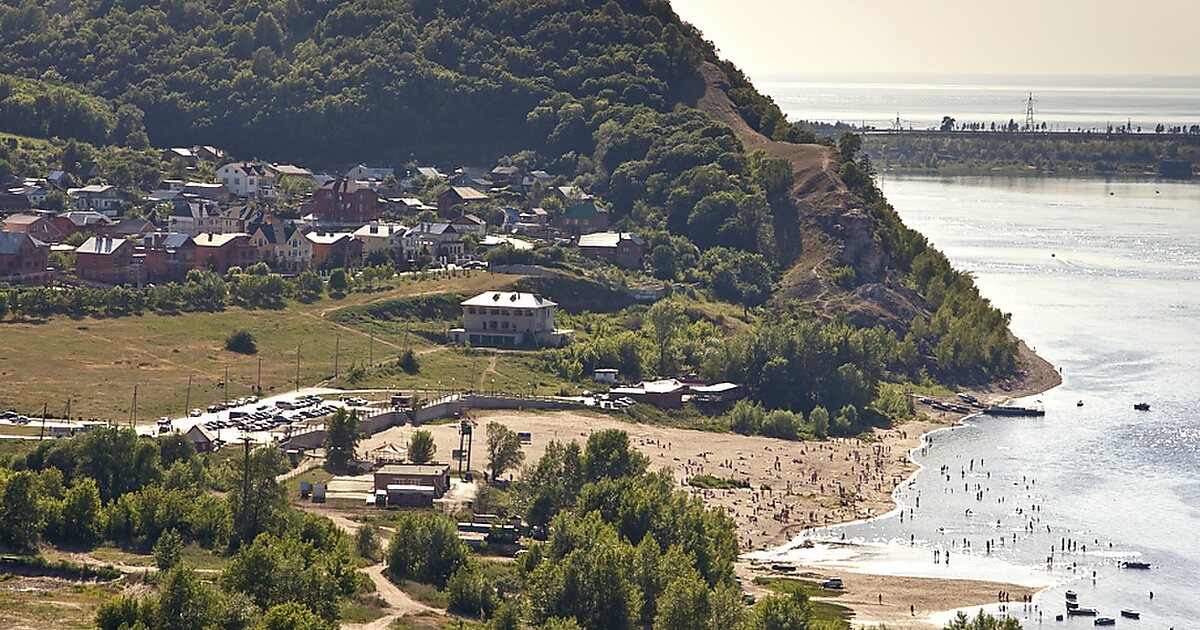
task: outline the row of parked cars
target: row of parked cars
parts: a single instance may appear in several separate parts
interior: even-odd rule
[[[315,395],[305,395],[292,400],[280,400],[275,403],[280,409],[289,410],[301,409],[315,405],[319,405],[325,401],[322,397]]]

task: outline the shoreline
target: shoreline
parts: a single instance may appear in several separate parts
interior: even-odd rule
[[[1031,601],[1054,583],[1044,581],[1022,584],[1008,576],[1004,579],[986,579],[903,574],[896,572],[872,571],[867,562],[844,562],[835,568],[854,574],[839,597],[815,599],[848,607],[854,613],[851,622],[854,626],[884,624],[891,628],[925,629],[944,625],[957,611],[983,609],[995,613],[1002,605],[996,598],[998,591],[1006,590],[1015,601],[1006,605],[1016,607],[1026,605],[1017,602],[1027,595]],[[889,493],[893,508],[884,513],[835,523],[801,533],[767,551],[745,553],[738,558],[739,574],[751,578],[763,576],[776,577],[799,577],[816,581],[835,576],[829,570],[835,567],[822,563],[796,563],[800,575],[761,571],[768,558],[816,541],[800,538],[806,533],[843,525],[873,521],[894,516],[904,508],[895,493],[925,468],[914,458],[917,451],[927,445],[932,434],[964,427],[966,421],[982,414],[977,411],[954,417],[943,423],[924,422],[929,425],[906,450],[906,460],[912,469]],[[981,387],[966,390],[984,401],[1000,403],[1041,394],[1062,384],[1062,373],[1018,338],[1021,375]],[[939,412],[939,419],[945,419],[945,412]],[[759,594],[767,591],[756,586]]]

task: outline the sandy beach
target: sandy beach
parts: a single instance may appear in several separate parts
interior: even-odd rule
[[[867,440],[834,438],[823,441],[794,442],[763,437],[698,431],[624,422],[616,417],[593,412],[477,411],[469,415],[479,426],[470,467],[478,471],[486,465],[485,424],[497,420],[517,432],[529,432],[533,438],[524,448],[526,463],[539,459],[550,441],[584,443],[593,432],[613,428],[627,431],[634,446],[649,457],[652,469],[669,468],[681,489],[728,513],[736,525],[742,551],[760,553],[781,547],[805,530],[883,515],[896,507],[891,493],[918,469],[908,454],[921,443],[923,434],[960,423],[962,416],[918,408],[925,419],[910,421],[890,429],[875,429]],[[929,614],[962,607],[994,603],[1001,589],[1016,597],[1033,593],[1032,589],[1011,584],[972,580],[886,576],[856,572],[837,601],[856,611],[856,622],[886,623],[895,627],[930,627]],[[1022,345],[1023,375],[985,390],[971,390],[983,400],[996,401],[1042,392],[1060,383],[1058,371]],[[372,436],[360,443],[360,453],[391,444],[402,449],[415,429],[403,425]],[[445,461],[459,445],[457,424],[423,426],[434,434],[438,456]],[[730,490],[704,490],[686,485],[691,476],[704,475],[747,481],[750,488]],[[765,574],[765,567],[747,559],[738,569],[748,587],[755,575]],[[815,579],[829,575],[828,569],[799,567]],[[878,604],[878,594],[885,593],[884,605]]]

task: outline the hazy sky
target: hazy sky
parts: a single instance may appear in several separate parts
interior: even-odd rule
[[[757,79],[782,74],[856,73],[1051,75],[1200,75],[1200,0],[961,0],[671,0],[676,12],[703,32],[726,57]]]

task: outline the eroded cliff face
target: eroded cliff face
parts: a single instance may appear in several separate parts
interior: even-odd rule
[[[700,69],[707,88],[695,105],[732,129],[748,149],[759,149],[774,157],[786,159],[791,165],[795,181],[786,200],[774,203],[776,239],[781,259],[790,264],[775,300],[799,300],[827,313],[846,317],[852,323],[863,326],[882,325],[902,333],[917,314],[929,314],[928,305],[889,268],[890,256],[876,235],[876,222],[864,208],[863,200],[847,189],[837,173],[838,159],[832,148],[816,144],[797,144],[772,140],[751,128],[740,115],[728,96],[730,82],[719,67],[705,62]],[[831,281],[831,273],[838,267],[853,268],[858,284],[849,292]]]

